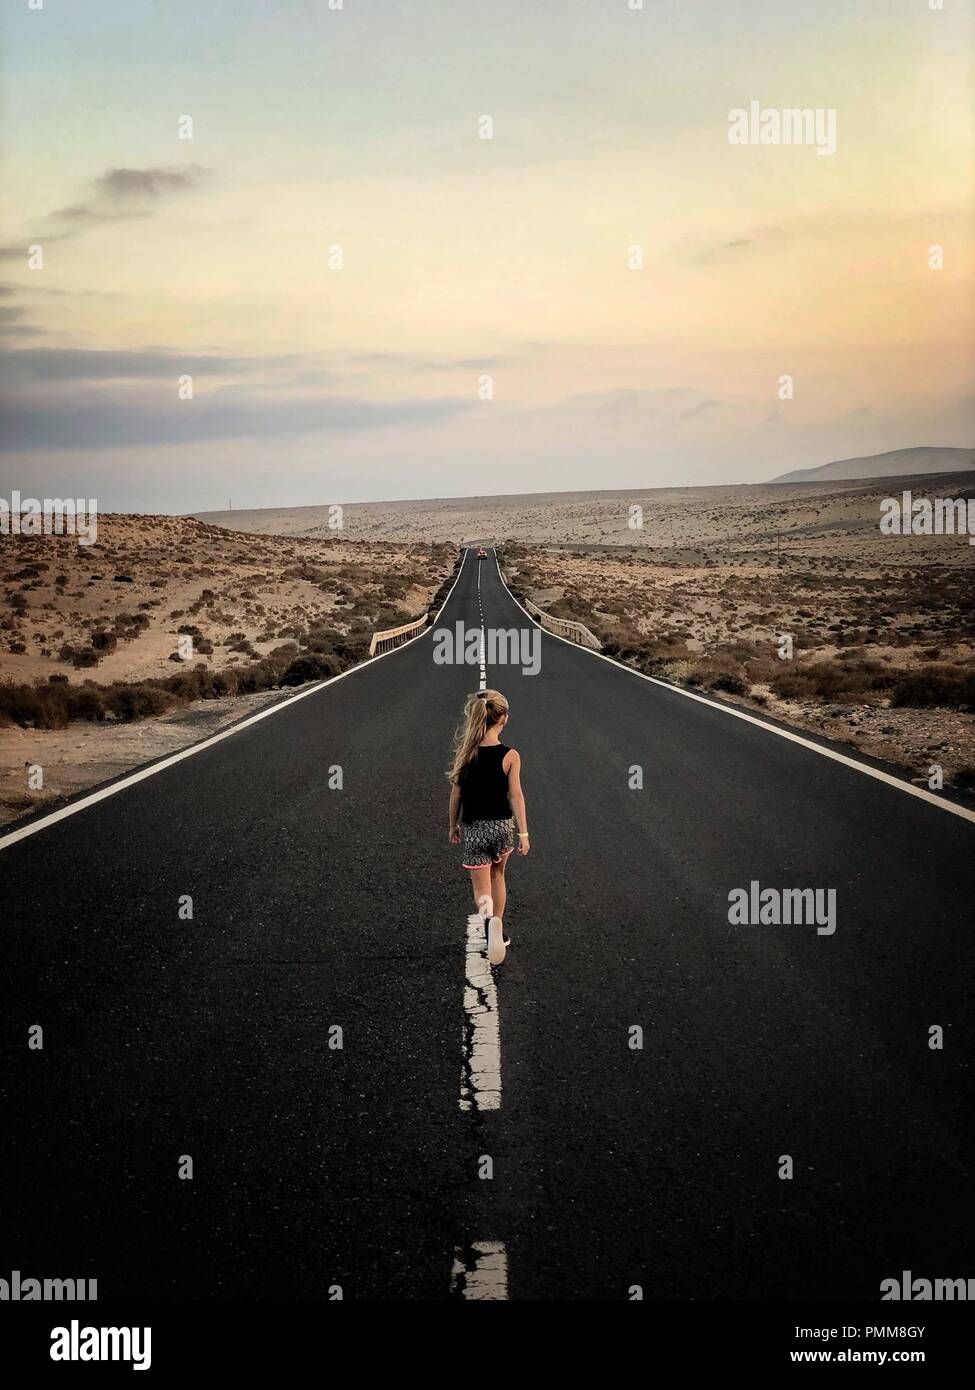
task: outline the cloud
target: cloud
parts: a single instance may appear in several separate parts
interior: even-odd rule
[[[40,284],[36,279],[31,284],[0,284],[0,297],[20,296],[29,298],[42,297],[75,298],[88,298],[120,300],[129,297],[119,291],[82,289],[72,290]]]
[[[227,376],[257,370],[272,370],[279,365],[289,365],[298,360],[292,356],[266,359],[233,357],[218,355],[182,355],[162,350],[98,350],[46,348],[9,350],[0,354],[0,366],[4,379],[24,386],[56,382],[167,379],[174,381],[184,374],[204,376]]]
[[[135,200],[144,201],[157,201],[163,194],[197,190],[208,176],[209,171],[201,166],[193,165],[182,168],[150,168],[146,169],[112,168],[95,180],[94,185],[99,195],[112,202]]]
[[[152,216],[162,198],[168,194],[196,191],[206,182],[209,171],[200,166],[191,165],[184,168],[111,168],[93,181],[91,198],[85,202],[64,207],[49,214],[49,219],[62,224],[66,229],[59,235],[78,235],[93,226],[125,220]]]
[[[62,241],[72,239],[90,228],[101,225],[148,218],[151,214],[147,209],[138,209],[115,213],[105,210],[100,210],[82,205],[78,205],[57,210],[49,215],[47,220],[61,222],[65,228],[54,236],[42,234],[39,239],[43,244],[53,240]]]
[[[687,420],[708,412],[720,409],[722,404],[715,399],[705,398],[699,401],[695,404],[682,412],[679,417],[683,420]]]
[[[617,418],[644,416],[649,418],[659,414],[679,414],[683,417],[705,405],[715,405],[719,403],[707,399],[695,388],[675,387],[648,389],[622,388],[605,392],[575,393],[567,398],[565,405]]]
[[[6,338],[21,337],[47,337],[45,329],[23,320],[29,309],[22,304],[3,303],[14,298],[31,300],[40,295],[64,296],[73,298],[85,296],[99,297],[88,291],[72,292],[34,285],[28,287],[11,284],[0,284],[0,337]],[[5,353],[0,347],[0,370],[7,370],[12,374],[23,375],[22,368],[18,367],[17,353]]]
[[[355,354],[343,360],[353,366],[376,368],[388,367],[403,370],[420,372],[479,371],[495,370],[511,365],[519,359],[511,356],[496,355],[480,357],[456,358],[432,358],[412,352],[373,351]]]
[[[21,243],[9,243],[0,247],[0,261],[16,261],[26,263],[28,258],[28,248],[37,242],[36,237],[26,237]],[[42,244],[46,245],[71,239],[71,234],[67,233],[45,235]]]
[[[24,310],[19,306],[5,304],[0,306],[0,337],[18,337],[39,336],[42,330],[29,324],[19,321],[23,318]],[[0,365],[4,360],[2,352],[0,352]],[[4,291],[0,289],[0,296]]]
[[[101,350],[54,348],[35,348],[0,353],[0,369],[6,379],[27,385],[51,382],[128,380],[177,378],[186,373],[196,376],[228,376],[266,374],[270,388],[278,390],[285,381],[292,386],[327,386],[349,376],[348,367],[368,368],[368,375],[381,375],[384,367],[417,372],[492,371],[514,360],[497,357],[434,360],[410,353],[359,353],[348,356],[334,352],[314,354],[297,353],[266,357],[234,357],[217,354],[181,354],[168,349]],[[5,314],[12,318],[23,312],[18,308],[0,308],[0,325]]]
[[[446,398],[419,400],[371,400],[360,398],[289,396],[269,400],[263,393],[245,394],[239,389],[213,391],[189,401],[179,400],[174,389],[161,398],[159,391],[144,387],[128,388],[74,386],[42,390],[33,400],[21,394],[0,401],[0,452],[35,449],[69,449],[135,447],[142,445],[183,445],[205,440],[297,435],[312,433],[355,433],[394,426],[405,427],[435,424],[474,407],[471,401]]]
[[[690,255],[689,259],[695,264],[707,264],[729,258],[736,258],[762,248],[770,249],[788,239],[788,235],[782,228],[770,226],[761,229],[749,235],[736,237],[705,246]]]
[[[83,201],[59,208],[46,215],[45,221],[54,225],[55,230],[38,236],[31,236],[22,243],[0,246],[0,260],[26,259],[27,245],[34,241],[44,244],[75,239],[93,227],[128,220],[153,216],[163,198],[172,194],[197,191],[207,183],[211,171],[197,164],[179,168],[111,168],[90,182],[88,197]]]

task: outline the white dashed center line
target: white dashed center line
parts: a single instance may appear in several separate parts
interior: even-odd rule
[[[465,1018],[462,1035],[462,1064],[459,1105],[463,1111],[499,1110],[501,1106],[501,1068],[498,999],[492,971],[487,956],[484,918],[477,911],[468,917],[464,998]],[[451,1283],[451,1295],[467,1300],[504,1301],[508,1298],[507,1252],[503,1241],[477,1241],[455,1251]],[[486,642],[480,580],[482,570],[478,561],[477,592],[480,628],[479,641],[479,690],[487,689]]]
[[[484,919],[478,912],[468,918],[464,999],[463,1056],[459,1105],[462,1110],[496,1110],[501,1108],[500,1035],[497,993],[491,968],[487,958]]]
[[[452,1295],[469,1300],[505,1301],[508,1297],[508,1278],[506,1249],[503,1242],[487,1241],[477,1241],[466,1249],[456,1249],[452,1277]]]
[[[483,608],[480,590],[480,581],[481,577],[480,560],[478,560],[477,577],[477,595],[479,611],[480,630],[479,647],[479,668],[480,682],[479,689],[483,690],[487,688],[486,657],[486,647]]]

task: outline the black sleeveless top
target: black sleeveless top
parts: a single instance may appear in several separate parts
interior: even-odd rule
[[[481,745],[472,761],[462,773],[459,784],[461,789],[461,820],[465,823],[486,820],[505,820],[513,816],[509,800],[507,777],[502,766],[508,747],[500,742],[496,745]]]

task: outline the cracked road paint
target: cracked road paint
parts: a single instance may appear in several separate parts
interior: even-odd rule
[[[451,1291],[453,1296],[471,1300],[485,1300],[502,1301],[508,1298],[507,1256],[504,1242],[478,1241],[465,1248],[458,1248],[455,1252]]]
[[[473,1111],[497,1110],[501,1108],[500,1037],[497,994],[491,969],[486,954],[483,918],[476,912],[468,918],[464,999],[463,1056],[459,1105],[462,1110]]]

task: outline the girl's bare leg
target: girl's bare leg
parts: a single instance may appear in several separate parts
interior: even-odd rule
[[[508,856],[507,855],[499,863],[490,865],[490,890],[493,898],[494,914],[503,919],[506,903],[506,891],[505,870]]]
[[[492,894],[492,865],[487,865],[473,867],[469,870],[474,901],[476,906],[483,916],[491,916],[494,910]]]

